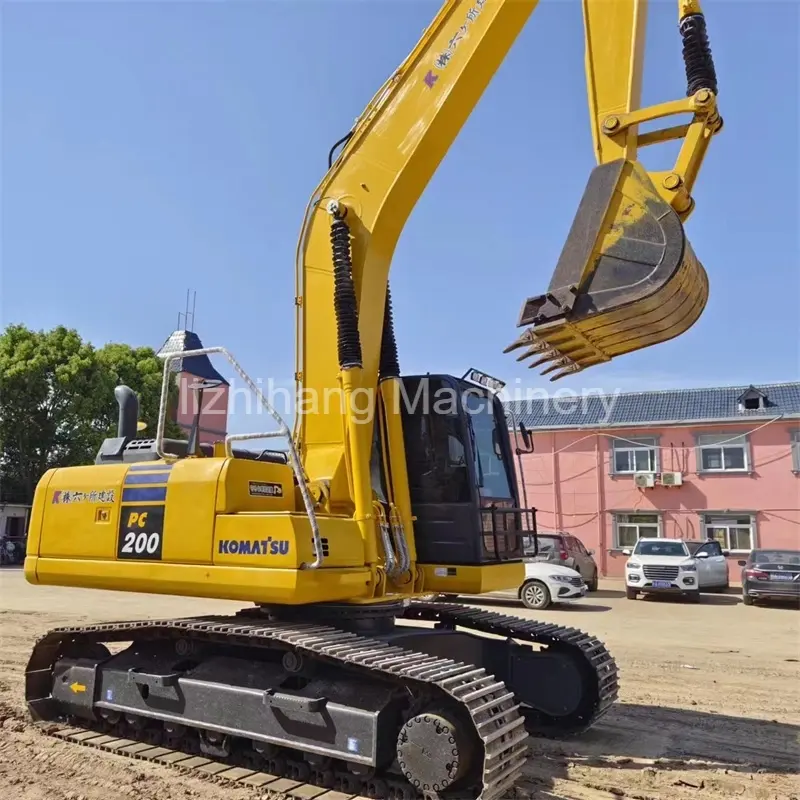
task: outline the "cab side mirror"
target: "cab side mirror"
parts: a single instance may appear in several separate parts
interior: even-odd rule
[[[631,556],[632,553],[630,549],[628,548],[626,548],[622,550],[622,554],[627,556]]]
[[[740,560],[736,563],[738,563],[738,565],[743,567],[746,566],[747,562],[744,560]]]
[[[704,552],[698,552],[696,555],[697,558],[706,559],[710,556],[709,555],[707,551],[702,551]]]
[[[595,550],[593,549],[589,549],[588,552],[589,555],[592,556],[595,554]]]
[[[726,557],[730,555],[730,551],[728,550],[722,550],[722,555]]]
[[[527,429],[521,422],[519,428],[520,433],[527,452],[533,452],[534,449],[530,432]]]

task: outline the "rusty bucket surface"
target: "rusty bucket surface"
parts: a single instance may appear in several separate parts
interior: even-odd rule
[[[517,360],[533,359],[530,368],[547,365],[542,374],[554,373],[552,380],[679,336],[695,323],[706,306],[709,289],[707,274],[691,248],[678,215],[656,190],[648,174],[638,162],[620,160],[594,168],[546,294],[526,299],[517,325],[527,329],[505,352],[525,348]]]

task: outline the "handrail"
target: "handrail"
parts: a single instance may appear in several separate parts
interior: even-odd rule
[[[302,465],[290,431],[284,420],[264,396],[253,380],[248,376],[238,362],[225,347],[208,347],[192,350],[163,354],[164,366],[155,446],[157,455],[164,460],[176,460],[177,456],[165,452],[163,447],[169,391],[169,383],[172,363],[179,359],[216,354],[224,355],[239,376],[253,392],[261,404],[278,424],[279,430],[266,433],[242,434],[228,434],[225,440],[225,449],[227,456],[232,457],[232,442],[237,440],[285,436],[287,438],[289,459],[299,487],[312,532],[314,562],[302,562],[299,569],[319,569],[324,561],[322,541],[312,499]]]

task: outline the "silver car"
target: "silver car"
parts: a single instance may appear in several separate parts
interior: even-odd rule
[[[555,531],[542,531],[537,533],[538,545],[538,554],[534,556],[534,543],[532,537],[528,538],[525,543],[525,551],[526,559],[535,561],[550,562],[573,569],[581,574],[589,591],[596,591],[598,587],[598,567],[593,557],[595,550],[587,549],[578,538],[565,532]]]

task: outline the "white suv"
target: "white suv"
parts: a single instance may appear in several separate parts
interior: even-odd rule
[[[700,586],[697,561],[683,540],[660,538],[641,538],[631,553],[630,549],[623,550],[623,554],[630,556],[625,567],[626,593],[627,599],[636,599],[639,593],[659,593],[682,594],[695,603],[700,601]]]

